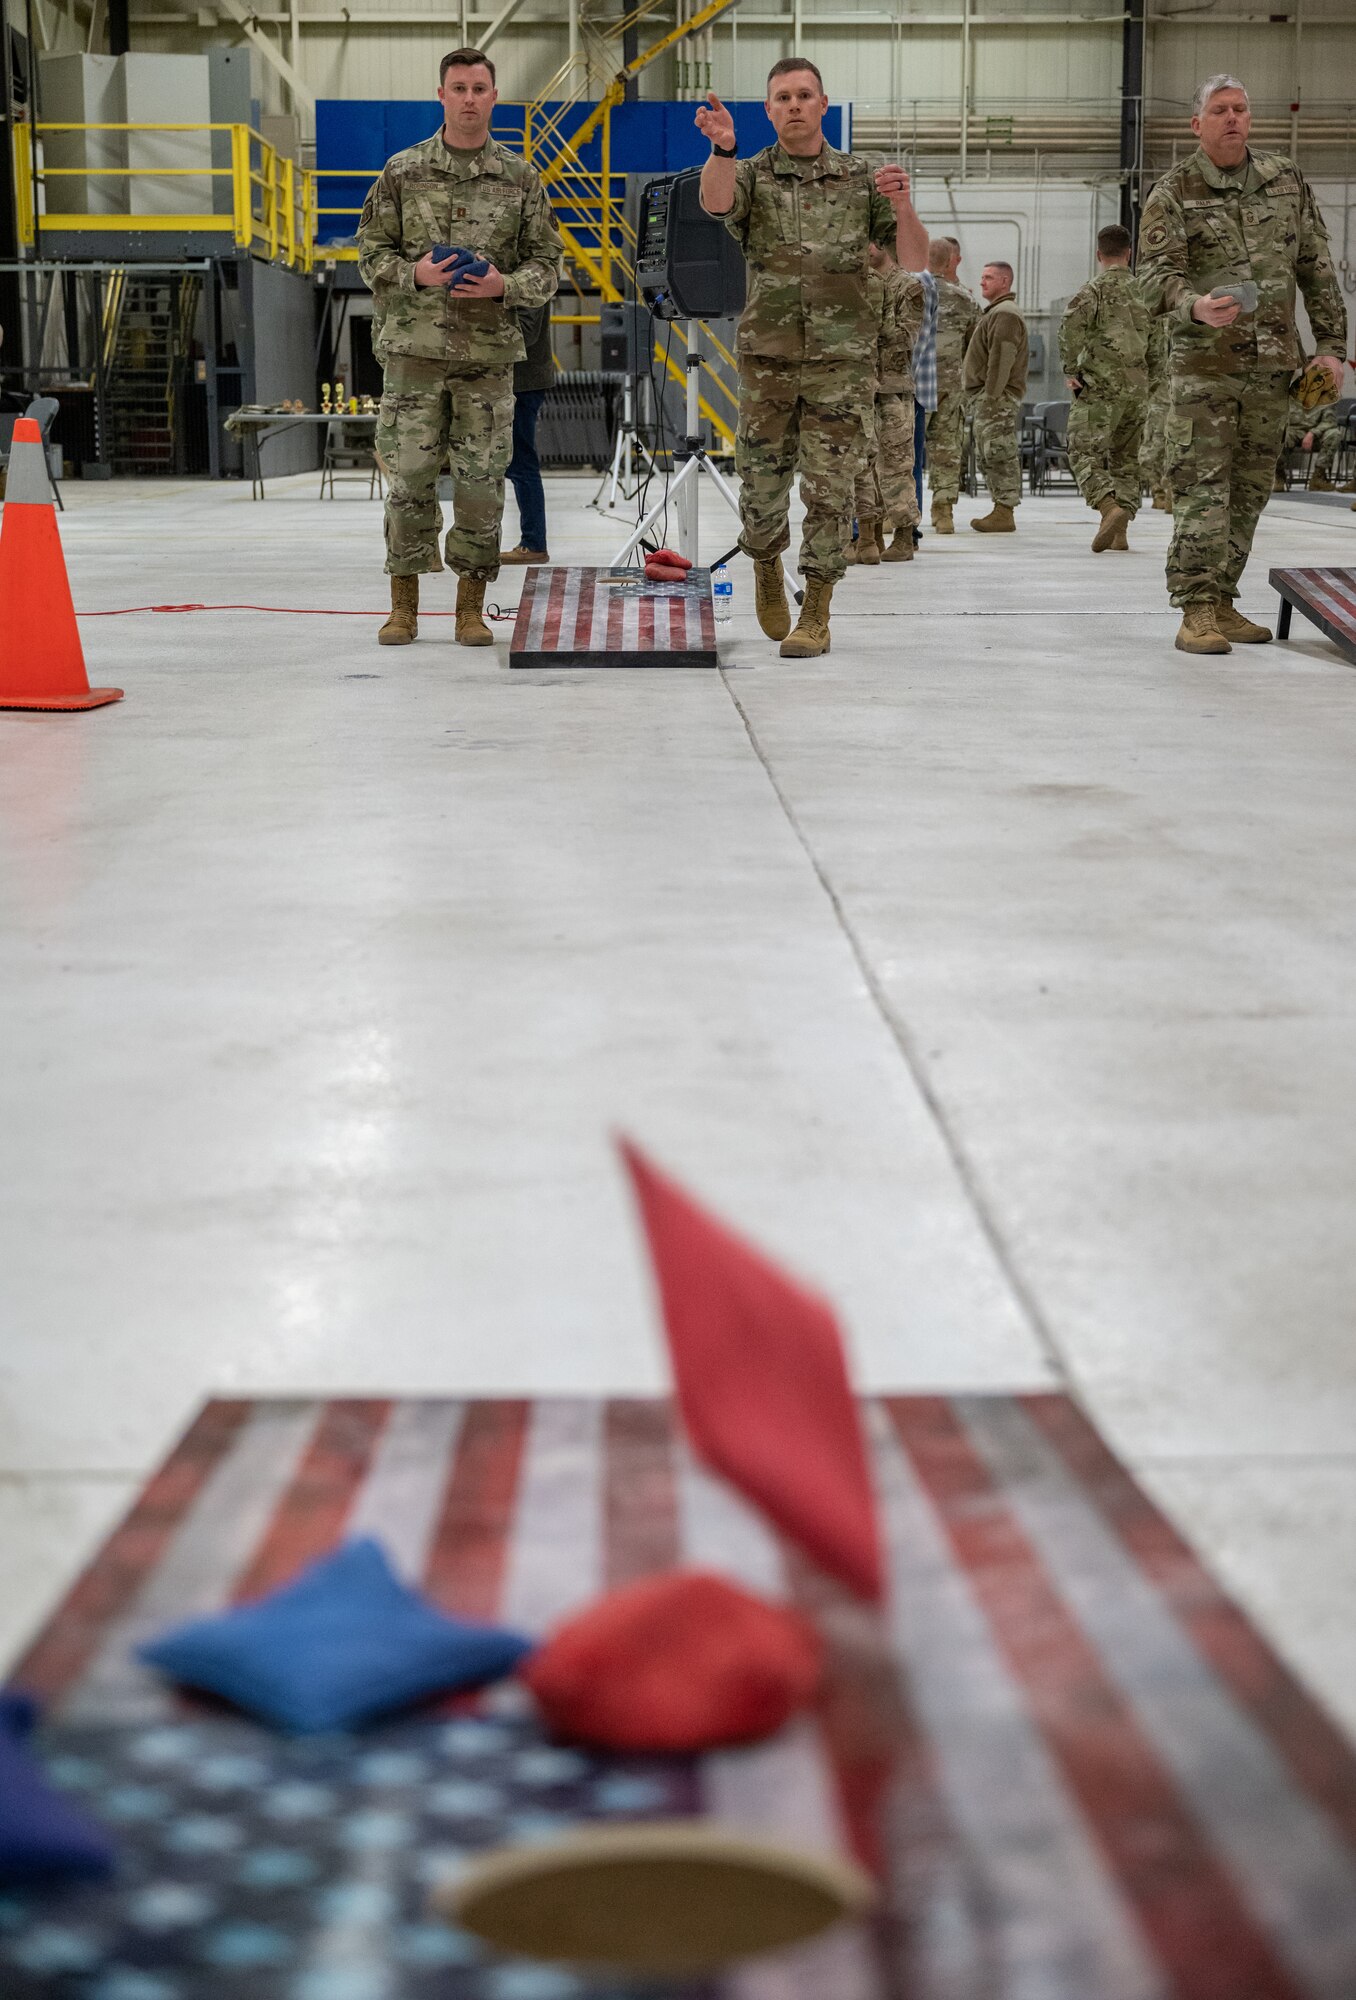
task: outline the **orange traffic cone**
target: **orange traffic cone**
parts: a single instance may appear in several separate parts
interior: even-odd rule
[[[121,688],[90,689],[68,582],[39,426],[34,419],[20,418],[15,422],[3,508],[0,512],[0,709],[85,710],[122,699]]]

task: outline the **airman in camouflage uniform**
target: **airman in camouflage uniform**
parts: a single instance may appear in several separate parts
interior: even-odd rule
[[[1028,332],[1012,291],[1013,271],[1005,262],[985,265],[980,284],[987,302],[967,347],[962,377],[979,460],[992,500],[991,513],[971,520],[971,526],[983,533],[1014,531],[1014,511],[1021,499],[1021,477],[1018,436],[1021,401],[1026,387],[1028,367]]]
[[[1346,433],[1347,415],[1333,404],[1309,412],[1292,396],[1289,406],[1283,449],[1286,454],[1303,450],[1311,452],[1308,488],[1315,491],[1335,491],[1334,478],[1337,459]],[[1283,491],[1285,483],[1278,463],[1276,486]]]
[[[912,560],[914,552],[913,531],[919,517],[913,474],[915,425],[912,351],[925,315],[925,291],[919,277],[901,271],[886,254],[873,244],[867,290],[878,328],[875,394],[866,461],[856,480],[857,543],[847,559],[870,565],[881,560]],[[893,530],[894,541],[883,549],[885,536]]]
[[[390,483],[385,507],[386,569],[394,580],[440,570],[437,483],[444,461],[450,459],[455,523],[446,537],[446,561],[459,577],[482,588],[498,572],[504,477],[512,446],[513,366],[526,354],[515,308],[544,305],[557,291],[562,245],[535,169],[487,136],[473,149],[450,144],[444,130],[392,157],[368,195],[357,234],[360,273],[376,300],[374,349],[385,371],[375,451]],[[439,244],[470,249],[503,275],[501,293],[461,292],[415,276],[430,249]]]
[[[936,280],[938,300],[936,351],[938,407],[928,415],[926,430],[926,469],[931,492],[931,522],[937,533],[954,534],[952,511],[959,496],[966,449],[966,416],[963,383],[964,359],[969,340],[982,313],[977,301],[955,278],[960,262],[960,248],[949,238],[938,238],[930,247],[929,266]]]
[[[1260,514],[1271,488],[1286,424],[1289,382],[1300,358],[1294,316],[1296,284],[1303,292],[1319,358],[1326,356],[1339,383],[1347,317],[1317,205],[1301,172],[1287,157],[1251,153],[1247,145],[1250,116],[1246,90],[1234,78],[1219,76],[1200,87],[1193,124],[1201,148],[1159,180],[1146,205],[1141,225],[1139,274],[1152,303],[1168,318],[1171,331],[1171,397],[1166,429],[1168,477],[1174,505],[1174,533],[1166,567],[1171,599],[1185,614],[1175,644],[1185,652],[1228,652],[1231,640],[1260,643],[1271,637],[1269,628],[1242,617],[1233,606]],[[1210,296],[1214,289],[1252,280],[1258,289],[1256,310],[1244,313],[1237,300]]]
[[[1141,484],[1151,492],[1154,508],[1159,511],[1170,511],[1165,466],[1165,430],[1169,393],[1169,342],[1167,322],[1155,315],[1151,320],[1147,354],[1150,388],[1139,455]]]
[[[1061,367],[1075,389],[1067,430],[1068,460],[1083,499],[1103,517],[1091,545],[1094,551],[1129,548],[1125,529],[1138,510],[1141,492],[1138,458],[1144,409],[1149,386],[1146,356],[1151,314],[1129,267],[1131,235],[1115,223],[1098,232],[1099,273],[1070,300],[1059,331]]]
[[[827,104],[817,68],[803,59],[787,58],[769,75],[766,107],[779,142],[735,164],[733,119],[714,94],[695,119],[714,149],[702,173],[702,206],[723,221],[745,251],[749,294],[737,333],[740,394],[735,464],[741,481],[741,548],[755,560],[756,611],[762,628],[791,658],[828,650],[828,610],[834,584],[844,572],[857,474],[865,458],[878,336],[866,284],[868,245],[876,243],[922,265],[928,242],[909,201],[907,176],[895,165],[872,171],[863,159],[828,146],[821,131]],[[800,558],[807,586],[797,631],[790,633],[779,558],[789,544],[789,496],[797,472],[806,511]]]

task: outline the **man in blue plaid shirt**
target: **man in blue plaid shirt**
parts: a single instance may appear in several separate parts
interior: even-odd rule
[[[938,290],[936,280],[930,270],[916,273],[924,289],[926,302],[923,324],[914,344],[912,362],[915,409],[914,477],[920,520],[922,512],[923,473],[926,461],[926,427],[928,415],[938,407],[937,330]],[[919,529],[914,527],[915,546],[921,541]]]

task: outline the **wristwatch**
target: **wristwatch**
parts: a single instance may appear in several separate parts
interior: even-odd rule
[[[712,142],[712,152],[713,156],[730,159],[737,158],[737,143],[729,148],[724,148]]]

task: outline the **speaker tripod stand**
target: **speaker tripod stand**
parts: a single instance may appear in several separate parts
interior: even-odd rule
[[[709,478],[737,521],[740,517],[738,496],[724,475],[712,461],[700,436],[698,373],[701,363],[699,342],[700,322],[690,321],[686,365],[686,435],[672,453],[677,470],[669,476],[660,498],[649,508],[614,559],[614,567],[623,567],[656,523],[673,507],[678,521],[678,550],[695,564],[698,559],[699,503],[701,478]],[[795,601],[803,602],[803,592],[790,565],[783,558],[783,566]],[[721,561],[738,552],[732,549]]]
[[[640,435],[634,416],[634,378],[628,373],[624,384],[622,414],[614,445],[611,463],[588,506],[606,515],[616,514],[620,508],[635,501],[643,484],[656,470],[653,455]]]

